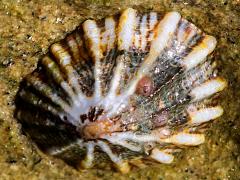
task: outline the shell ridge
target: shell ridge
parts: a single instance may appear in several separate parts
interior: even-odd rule
[[[103,56],[102,51],[100,47],[100,31],[95,21],[91,20],[88,20],[83,23],[83,27],[85,39],[88,43],[88,45],[89,53],[94,60],[94,77],[95,81],[94,86],[94,98],[96,102],[99,102],[101,98],[101,85],[100,81],[101,81],[99,77],[101,76],[101,65],[100,60],[101,60]]]
[[[28,83],[29,81],[30,86],[34,88],[35,90],[35,92],[37,92],[46,97],[53,103],[61,107],[63,110],[68,111],[70,110],[70,108],[68,104],[63,101],[61,97],[57,96],[47,84],[41,81],[41,80],[34,76],[29,76],[27,79]]]
[[[56,43],[51,46],[51,52],[55,57],[55,59],[60,67],[66,74],[67,79],[70,85],[71,84],[73,86],[74,90],[79,97],[84,97],[84,96],[81,91],[81,89],[78,82],[77,78],[74,77],[77,76],[78,76],[76,72],[72,66],[71,64],[72,58],[70,54],[65,50],[64,49],[61,45]]]
[[[75,99],[75,95],[73,91],[66,81],[64,79],[61,74],[59,69],[56,63],[47,56],[46,56],[42,59],[41,63],[46,71],[47,72],[47,76],[49,76],[49,78],[53,78],[53,80],[56,85],[60,85],[63,89],[65,93],[69,96],[74,103],[78,103],[77,102]]]

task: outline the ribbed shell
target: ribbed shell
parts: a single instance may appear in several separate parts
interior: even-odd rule
[[[153,12],[142,14],[131,8],[124,11],[119,15],[108,17],[99,21],[87,20],[72,33],[63,40],[54,44],[49,48],[49,52],[39,62],[37,69],[23,80],[16,101],[17,106],[16,116],[22,124],[23,129],[44,152],[60,158],[75,166],[81,165],[86,168],[94,166],[94,154],[107,154],[108,158],[123,172],[128,172],[130,168],[129,164],[136,158],[147,158],[163,163],[170,163],[174,160],[172,153],[181,146],[195,146],[204,142],[204,135],[202,134],[203,124],[222,115],[223,111],[221,107],[208,98],[226,87],[225,80],[217,76],[215,69],[216,64],[206,57],[214,50],[216,43],[215,38],[205,34],[195,26],[181,17],[178,12],[170,12],[164,15]]]

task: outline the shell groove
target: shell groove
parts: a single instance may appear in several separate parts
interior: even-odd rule
[[[218,76],[215,69],[216,63],[206,58],[215,49],[216,41],[214,37],[205,34],[195,26],[181,17],[178,12],[170,12],[164,15],[153,12],[142,14],[131,8],[124,11],[119,15],[108,17],[99,21],[87,20],[72,33],[63,40],[54,44],[49,48],[49,52],[39,62],[37,69],[23,80],[16,99],[16,117],[21,122],[23,129],[44,152],[62,159],[68,163],[76,166],[80,165],[87,169],[94,166],[97,153],[106,155],[116,166],[121,172],[128,172],[132,161],[137,158],[146,158],[166,164],[173,162],[173,153],[178,148],[184,146],[196,146],[204,142],[203,124],[222,115],[223,109],[211,100],[213,95],[223,90],[226,86],[226,81]]]

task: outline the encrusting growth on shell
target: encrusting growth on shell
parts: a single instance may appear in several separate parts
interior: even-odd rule
[[[54,44],[49,48],[49,52],[39,61],[38,68],[24,79],[22,83],[16,99],[16,117],[21,122],[23,129],[39,147],[43,151],[49,154],[62,159],[71,165],[86,168],[90,168],[96,165],[97,160],[97,154],[105,154],[103,159],[108,159],[113,162],[114,166],[122,172],[127,173],[135,162],[141,161],[142,166],[146,158],[162,163],[169,164],[174,160],[173,153],[182,146],[196,146],[203,143],[205,139],[200,125],[221,116],[223,112],[223,108],[210,100],[216,98],[215,94],[223,90],[227,85],[225,80],[217,76],[215,69],[216,63],[206,58],[214,49],[216,45],[216,38],[205,34],[195,26],[183,18],[176,12],[170,12],[164,15],[153,12],[142,14],[131,8],[124,11],[119,15],[108,17],[99,21],[87,20],[63,40]]]

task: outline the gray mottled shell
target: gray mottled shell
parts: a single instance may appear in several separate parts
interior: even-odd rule
[[[174,160],[172,154],[178,148],[184,146],[195,146],[204,142],[202,131],[203,124],[222,115],[223,111],[219,105],[213,104],[209,97],[224,89],[226,85],[225,80],[217,76],[215,69],[216,64],[205,57],[214,50],[216,43],[215,38],[205,34],[195,26],[184,19],[176,12],[171,12],[163,15],[153,12],[142,14],[130,8],[124,11],[119,15],[108,17],[99,21],[87,20],[72,33],[63,40],[50,46],[49,52],[39,62],[37,69],[23,80],[16,99],[16,116],[22,125],[23,129],[42,150],[51,155],[58,157],[75,166],[81,165],[86,168],[94,166],[96,154],[104,154],[123,172],[129,172],[130,164],[137,158],[146,158],[163,163],[170,163]]]

